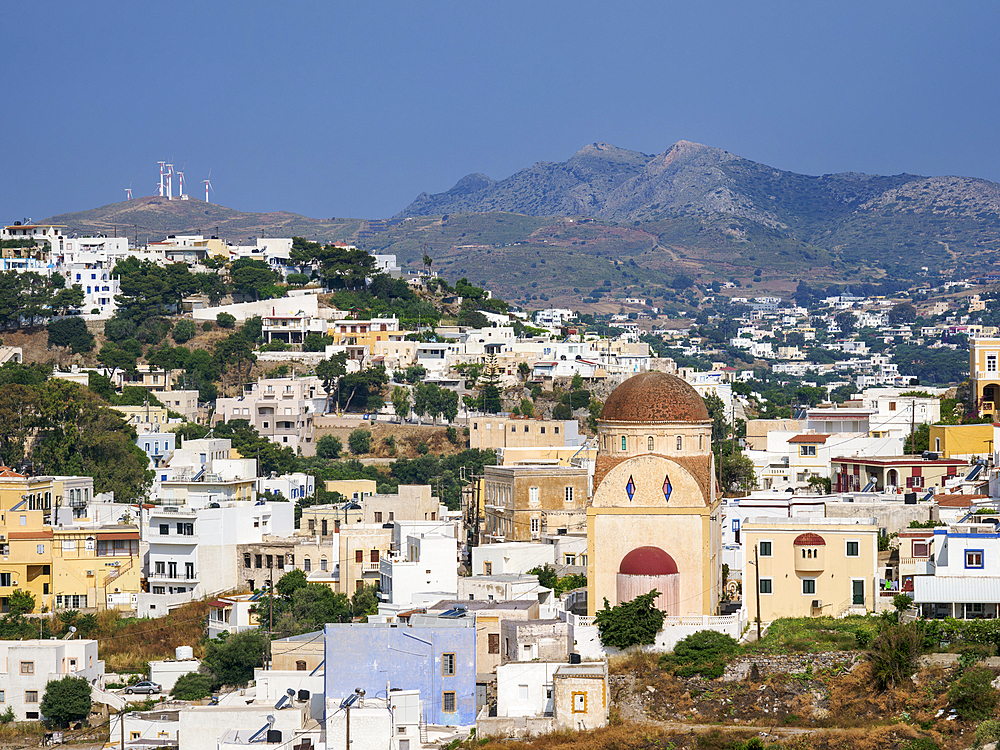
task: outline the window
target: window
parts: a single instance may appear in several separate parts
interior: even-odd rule
[[[986,372],[997,372],[997,354],[991,354],[986,356]]]
[[[43,544],[38,544],[37,547],[37,554],[41,554],[40,555],[45,553],[45,545]]]
[[[983,560],[983,550],[965,550],[965,568],[970,569],[981,569],[984,567]]]
[[[808,595],[816,593],[816,579],[802,579],[802,591],[803,595]]]
[[[573,713],[586,713],[587,707],[587,697],[585,692],[573,692],[572,696],[573,698]]]
[[[493,575],[493,565],[492,561],[484,561],[483,565],[484,571],[484,575]]]
[[[155,575],[161,576],[165,574],[165,561],[157,561],[154,563],[155,569]]]
[[[0,573],[0,587],[11,587],[12,573]]]
[[[768,557],[772,556],[772,541],[759,541],[759,556],[764,557]]]
[[[576,554],[565,554],[565,565],[576,565]]]
[[[0,703],[4,703],[5,701],[5,692],[4,690],[0,690]]]
[[[382,523],[383,519],[383,513],[381,512],[376,512],[375,511],[374,516],[375,523]]]
[[[816,445],[807,445],[803,444],[805,445],[800,445],[800,456],[807,457],[812,457],[816,456]]]
[[[493,633],[488,635],[488,654],[499,654],[500,652],[499,634]]]
[[[683,440],[682,436],[677,436],[676,439],[676,450],[681,452],[683,444]]]
[[[375,563],[379,562],[380,554],[378,549],[372,549],[370,552],[370,562]]]
[[[364,555],[363,550],[359,549],[355,551],[355,563],[363,563]]]
[[[169,524],[159,524],[159,535],[169,535]]]
[[[305,557],[303,563],[304,571],[308,573],[309,572],[311,571],[311,559],[307,557]]]
[[[325,557],[321,557],[319,561],[319,569],[325,571],[327,567],[328,563],[326,558]]]
[[[651,453],[654,449],[654,439],[651,435],[647,439],[647,450]]]
[[[568,485],[565,489],[565,503],[572,503],[573,501],[574,488]]]
[[[254,557],[254,567],[258,569],[263,567],[263,558],[262,554],[255,554]]]
[[[251,592],[255,590],[255,581],[252,579],[248,579],[247,584],[248,588]]]
[[[194,563],[188,562],[185,565],[185,575],[186,579],[191,580],[195,578]]]
[[[296,671],[306,671],[307,667],[305,660],[296,660]]]
[[[244,553],[244,567],[247,568],[251,568],[251,554],[249,553]]]
[[[621,449],[623,452],[627,450],[627,440],[626,436],[622,436],[621,439]]]
[[[529,487],[529,505],[537,505],[539,502],[539,487]]]
[[[518,684],[518,697],[520,701],[524,702],[529,699],[529,686],[526,684]]]
[[[772,594],[772,578],[761,578],[759,582],[759,594]]]
[[[25,675],[34,674],[34,661],[20,661],[20,674]]]
[[[442,675],[447,676],[451,676],[455,675],[455,653],[444,653],[442,656]]]
[[[456,693],[452,691],[443,692],[442,701],[442,710],[446,713],[452,713],[456,712]]]
[[[24,703],[38,703],[38,691],[34,690],[26,690]]]
[[[919,542],[914,541],[913,544],[913,557],[929,557],[929,543],[925,541]]]
[[[273,568],[273,556],[269,554],[270,555],[266,555],[266,566],[269,570]]]
[[[539,533],[540,529],[540,518],[530,518],[530,525],[531,533],[535,534]]]
[[[860,545],[858,541],[846,541],[846,557],[859,557],[860,553]]]

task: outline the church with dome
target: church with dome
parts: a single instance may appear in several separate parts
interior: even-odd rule
[[[612,607],[655,589],[660,592],[655,605],[669,616],[716,614],[721,594],[721,534],[711,439],[712,422],[703,400],[690,384],[672,375],[650,372],[633,376],[618,387],[606,401],[598,421],[598,451],[591,502],[587,509],[588,562],[588,614],[594,615],[606,599]]]

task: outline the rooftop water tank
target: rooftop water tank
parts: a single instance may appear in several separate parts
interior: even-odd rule
[[[178,660],[188,660],[193,659],[193,648],[190,646],[178,646],[175,650],[175,658]]]

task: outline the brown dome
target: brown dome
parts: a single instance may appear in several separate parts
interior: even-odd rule
[[[794,546],[825,546],[825,540],[817,534],[810,532],[806,532],[796,537],[793,543]]]
[[[702,422],[711,420],[704,401],[691,385],[678,377],[658,372],[648,372],[633,376],[617,387],[604,404],[600,417],[601,421],[647,424],[667,422]]]
[[[674,574],[678,573],[677,565],[671,556],[660,548],[652,546],[644,546],[631,551],[620,562],[619,574],[634,575],[657,576]]]

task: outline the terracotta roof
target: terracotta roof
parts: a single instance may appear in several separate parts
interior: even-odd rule
[[[622,562],[618,567],[618,572],[633,576],[667,576],[677,572],[677,565],[672,557],[658,547],[637,547],[622,558]]]
[[[16,472],[10,468],[6,466],[0,466],[0,477],[19,478],[24,478],[25,475],[20,474]]]
[[[15,532],[8,532],[8,539],[34,539],[53,538],[53,531],[51,527],[47,527],[33,531]]]
[[[936,494],[933,498],[939,506],[948,507],[970,507],[974,501],[984,499],[988,496],[982,495],[943,494]]]
[[[829,434],[805,434],[794,436],[787,441],[789,443],[825,443],[830,436]]]
[[[690,384],[675,376],[657,372],[648,372],[633,376],[617,387],[607,399],[600,416],[602,421],[648,424],[667,422],[704,422],[710,419],[704,400]]]
[[[593,491],[595,492],[605,477],[613,468],[627,459],[626,457],[619,457],[601,456],[599,455],[595,463],[595,471],[593,483]]]
[[[796,546],[825,546],[825,540],[817,534],[810,532],[806,532],[796,537],[793,543]]]

